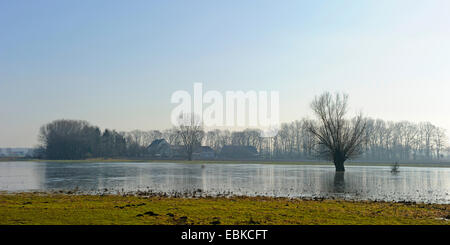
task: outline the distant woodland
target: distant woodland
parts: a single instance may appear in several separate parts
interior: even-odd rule
[[[36,157],[48,159],[75,159],[98,158],[144,158],[149,157],[147,148],[154,140],[164,139],[171,145],[184,145],[182,132],[177,128],[173,128],[161,131],[157,130],[145,131],[136,130],[129,132],[119,132],[107,129],[102,130],[85,121],[73,120],[56,120],[41,127],[39,137],[40,145],[35,152]],[[356,159],[378,161],[424,161],[441,160],[448,156],[449,150],[446,135],[444,130],[430,123],[392,122],[369,118],[364,132],[364,139],[360,147],[362,152]],[[261,138],[259,130],[251,129],[240,131],[217,130],[207,131],[200,130],[196,144],[198,146],[208,146],[219,153],[223,147],[228,145],[239,146],[253,146],[259,154],[255,158],[263,159],[312,160],[320,158],[317,153],[319,145],[316,139],[307,128],[312,120],[308,119],[301,120],[282,124],[277,136],[269,138]]]
[[[73,120],[56,120],[41,127],[39,135],[40,146],[35,151],[35,157],[49,159],[123,158],[178,158],[191,160],[195,157],[213,159],[236,158],[275,160],[311,160],[324,159],[333,161],[337,171],[345,171],[344,164],[345,160],[386,161],[439,161],[449,157],[450,151],[447,144],[447,137],[444,130],[430,123],[392,122],[364,117],[361,113],[349,119],[345,117],[348,103],[348,95],[325,92],[312,101],[311,106],[316,118],[297,121],[282,124],[275,137],[262,137],[262,133],[256,129],[249,129],[241,131],[215,130],[205,131],[200,120],[193,114],[180,114],[178,126],[165,130],[119,132],[107,129],[103,131],[85,121]]]

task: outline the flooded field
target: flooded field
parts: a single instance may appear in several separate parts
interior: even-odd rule
[[[1,162],[0,167],[0,191],[14,192],[43,191],[63,191],[76,190],[80,193],[134,193],[139,191],[143,192],[164,193],[201,193],[201,195],[234,195],[288,197],[319,198],[339,198],[355,200],[404,201],[450,204],[450,168],[401,167],[399,173],[391,173],[390,167],[372,166],[348,166],[345,174],[336,174],[333,166],[280,165],[258,164],[208,164],[154,163],[57,163],[31,162]]]

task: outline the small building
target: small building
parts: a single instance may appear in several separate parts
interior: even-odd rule
[[[164,139],[156,139],[147,147],[147,151],[148,153],[151,157],[162,158],[169,158],[172,156],[172,152],[170,144]]]
[[[148,153],[150,157],[157,158],[161,158],[165,159],[172,158],[185,158],[186,156],[185,150],[183,146],[177,145],[171,145],[164,139],[157,139],[152,142],[147,148],[147,153]]]
[[[0,157],[29,157],[33,155],[33,149],[31,148],[0,148]]]
[[[180,159],[184,159],[187,158],[186,150],[184,146],[180,145],[170,145],[171,154],[170,158]]]
[[[211,147],[207,146],[200,146],[193,152],[192,157],[193,159],[198,160],[202,160],[213,159],[216,157],[216,153],[215,152]]]
[[[224,158],[237,159],[253,159],[258,158],[258,152],[256,148],[252,146],[231,145],[224,145],[222,149],[220,155],[220,156]]]

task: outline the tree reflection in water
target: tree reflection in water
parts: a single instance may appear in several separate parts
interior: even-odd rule
[[[345,191],[345,180],[344,176],[345,172],[341,172],[337,171],[339,172],[335,172],[334,179],[334,192],[337,193],[344,193]]]

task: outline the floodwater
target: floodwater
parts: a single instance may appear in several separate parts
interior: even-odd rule
[[[139,191],[158,193],[200,193],[204,195],[235,195],[316,198],[338,198],[354,200],[403,201],[450,204],[450,168],[404,167],[400,167],[400,172],[396,174],[391,173],[390,167],[370,166],[347,166],[345,174],[336,174],[333,166],[292,165],[246,164],[208,164],[154,163],[58,163],[33,162],[0,162],[0,191],[13,192],[46,191],[66,191],[75,190],[79,193],[135,193]]]

